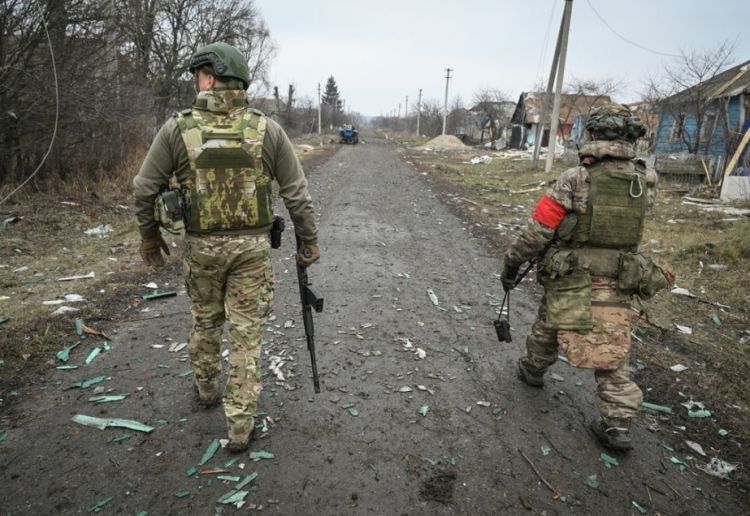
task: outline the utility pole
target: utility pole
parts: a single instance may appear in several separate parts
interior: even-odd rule
[[[398,114],[397,118],[401,119],[401,103],[399,103],[398,106]]]
[[[321,87],[319,82],[318,85],[317,91],[318,95],[318,110],[317,129],[319,136],[321,133]]]
[[[444,103],[443,122],[442,131],[442,135],[446,135],[447,115],[447,106],[449,86],[449,81],[451,77],[450,73],[453,71],[451,68],[447,68],[445,77],[446,81]]]
[[[542,112],[536,128],[534,148],[532,160],[532,170],[538,170],[538,162],[543,136],[544,129],[547,124],[547,119],[549,116],[550,105],[552,98],[552,93],[554,82],[559,60],[561,40],[564,27],[564,15],[561,21],[551,67],[544,100]]]
[[[419,91],[417,107],[417,116],[416,133],[418,137],[420,133],[420,124],[421,106],[422,90],[420,87]]]
[[[565,9],[563,16],[563,26],[560,50],[555,89],[555,93],[549,138],[548,149],[545,172],[551,172],[554,159],[554,154],[556,143],[556,138],[559,120],[562,86],[563,82],[569,31],[573,0],[566,0]]]

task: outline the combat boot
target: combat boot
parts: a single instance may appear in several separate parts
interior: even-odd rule
[[[221,394],[219,390],[219,384],[218,379],[204,384],[194,380],[194,386],[197,400],[200,405],[205,408],[211,408],[217,406],[221,401]]]
[[[248,435],[247,439],[238,439],[237,436],[232,436],[233,433],[230,429],[229,435],[230,439],[226,446],[227,451],[231,453],[240,453],[248,449],[250,444],[254,437],[255,431],[254,420],[253,425]]]
[[[537,388],[543,387],[544,383],[544,373],[534,372],[526,368],[522,363],[522,359],[519,359],[517,363],[518,365],[518,377],[525,383],[530,386]]]
[[[615,451],[626,452],[632,449],[632,444],[631,440],[628,420],[618,420],[611,425],[600,419],[591,422],[590,427],[592,431],[602,445],[607,448]]]

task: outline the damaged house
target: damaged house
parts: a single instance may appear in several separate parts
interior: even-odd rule
[[[718,180],[733,157],[744,135],[750,126],[750,61],[746,61],[709,79],[677,93],[661,101],[659,105],[660,119],[655,139],[656,167],[660,173],[670,175],[694,176],[700,182],[709,174],[713,180]],[[747,151],[744,156],[738,154],[735,165],[740,175],[748,175]]]
[[[520,95],[511,119],[512,128],[509,146],[513,148],[524,148],[534,146],[537,126],[541,121],[545,92],[525,92]],[[556,142],[561,144],[566,140],[577,136],[574,127],[581,127],[584,119],[594,107],[613,102],[608,95],[562,94]],[[542,137],[542,146],[547,147],[549,138],[549,125],[552,108],[550,104],[550,113]]]

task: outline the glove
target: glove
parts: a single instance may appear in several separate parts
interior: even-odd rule
[[[298,265],[304,267],[308,267],[320,259],[320,250],[316,242],[303,242],[298,250],[296,260]]]
[[[164,265],[164,260],[161,253],[162,249],[168,256],[170,253],[169,248],[160,233],[153,236],[143,239],[140,246],[140,253],[143,261],[147,266],[160,267]]]
[[[518,273],[518,266],[514,267],[509,265],[510,264],[505,263],[501,275],[501,282],[503,287],[505,291],[509,291],[516,287],[515,283]]]

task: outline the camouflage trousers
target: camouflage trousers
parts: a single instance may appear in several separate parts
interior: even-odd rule
[[[601,416],[609,426],[627,426],[640,409],[642,398],[642,392],[630,376],[628,368],[628,357],[630,326],[627,319],[617,321],[616,328],[602,327],[595,319],[594,329],[588,332],[580,332],[580,344],[593,346],[604,344],[600,349],[608,350],[606,343],[627,337],[628,346],[616,355],[615,362],[606,364],[602,363],[600,368],[594,368]],[[558,359],[559,343],[564,338],[571,339],[573,332],[553,329],[548,326],[546,320],[545,298],[543,298],[535,321],[526,342],[527,353],[521,360],[522,365],[532,372],[542,373]],[[616,293],[615,284],[607,278],[593,278],[592,283],[592,300],[623,297]],[[569,356],[570,363],[578,363],[575,359]],[[610,353],[604,356],[614,356]]]
[[[222,396],[229,437],[232,441],[245,442],[252,432],[254,424],[253,414],[262,388],[260,362],[262,332],[272,307],[273,295],[273,276],[269,238],[265,235],[220,236],[216,235],[200,236],[187,235],[185,241],[184,273],[187,292],[192,302],[193,328],[187,345],[196,385],[202,399],[209,399],[218,395],[218,387],[222,366],[220,352],[224,323],[228,320],[228,379]]]

